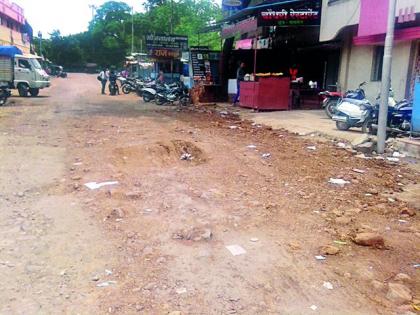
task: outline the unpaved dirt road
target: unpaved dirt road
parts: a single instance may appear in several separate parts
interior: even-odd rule
[[[420,263],[420,224],[413,205],[399,200],[399,193],[419,181],[419,174],[399,164],[394,165],[384,161],[360,159],[330,143],[322,143],[240,121],[232,115],[223,116],[206,109],[180,111],[143,104],[134,96],[100,96],[95,76],[73,74],[66,80],[55,80],[53,87],[37,98],[14,98],[9,106],[0,109],[0,314],[330,314],[409,314],[420,297],[419,270],[414,265]],[[377,233],[385,239],[385,245],[378,248],[357,245],[351,240],[360,232]],[[119,183],[90,191],[84,183],[114,181]],[[326,244],[334,247],[328,251],[340,251],[324,260],[316,259]],[[341,178],[351,182],[343,187],[328,184],[329,178]],[[238,244],[246,253],[235,256],[225,247]]]

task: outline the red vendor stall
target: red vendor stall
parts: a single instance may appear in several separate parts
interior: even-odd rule
[[[290,78],[286,77],[278,78],[273,77],[269,78],[259,78],[258,82],[252,81],[245,81],[241,82],[241,100],[240,105],[241,107],[252,108],[258,110],[288,110],[290,107],[289,97],[290,93]]]

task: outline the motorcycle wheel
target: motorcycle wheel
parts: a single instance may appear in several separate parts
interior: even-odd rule
[[[131,91],[130,87],[127,85],[123,85],[122,88],[122,92],[125,94],[129,94]]]
[[[346,122],[336,121],[336,125],[337,129],[342,131],[346,131],[350,129],[350,125]]]
[[[362,132],[365,133],[373,135],[375,134],[375,132],[372,126],[373,124],[373,120],[369,119],[366,119],[362,126]]]
[[[190,104],[190,100],[189,97],[182,97],[180,100],[180,105],[183,106],[188,106]]]
[[[329,100],[326,105],[324,110],[325,110],[326,115],[331,119],[333,116],[335,114],[338,101],[339,100],[333,99],[331,100]]]
[[[7,97],[0,97],[0,106],[4,106],[5,105],[7,101]]]
[[[159,95],[156,99],[156,103],[157,105],[161,105],[165,104],[166,100],[162,97],[159,97]]]
[[[149,102],[153,99],[152,98],[150,94],[149,93],[145,93],[144,92],[143,97],[144,102],[148,103]]]

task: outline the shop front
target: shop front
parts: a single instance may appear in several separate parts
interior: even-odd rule
[[[152,75],[154,79],[158,76],[159,72],[162,71],[166,82],[172,82],[180,80],[181,75],[185,73],[185,63],[182,59],[182,53],[188,51],[188,37],[176,35],[160,35],[150,34],[146,36],[146,46],[148,50],[148,57],[154,64],[153,74]]]
[[[340,52],[339,46],[333,42],[319,44],[321,9],[320,1],[282,1],[276,3],[257,6],[249,8],[238,14],[231,17],[228,24],[223,27],[221,36],[225,39],[223,53],[225,74],[228,79],[227,86],[231,95],[236,93],[236,75],[239,62],[245,63],[245,71],[247,75],[241,85],[241,91],[240,102],[241,106],[262,109],[321,108],[321,102],[319,92],[324,89],[332,88],[337,83]]]

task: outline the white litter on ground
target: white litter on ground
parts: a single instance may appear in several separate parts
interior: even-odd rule
[[[315,305],[311,305],[310,308],[311,309],[314,311],[316,311],[318,307]]]
[[[340,178],[330,178],[328,182],[331,184],[337,185],[342,187],[346,185],[346,184],[350,184],[350,182],[342,179]]]
[[[92,190],[98,189],[105,186],[117,185],[118,183],[118,181],[109,181],[100,183],[94,182],[90,182],[85,184],[86,187]]]
[[[260,240],[257,238],[251,238],[250,241],[253,242],[257,242]]]
[[[395,162],[395,163],[400,161],[400,159],[396,157],[387,157],[387,160],[391,162]]]
[[[262,158],[270,158],[271,156],[271,154],[269,153],[264,153],[263,155],[262,153]]]
[[[310,150],[316,151],[315,150],[317,149],[316,146],[308,146],[307,149]]]
[[[118,283],[115,281],[106,281],[101,283],[100,283],[95,286],[100,287],[107,287],[113,284],[114,284]]]
[[[241,255],[246,254],[246,250],[242,247],[239,245],[228,245],[230,246],[226,246],[226,250],[227,248],[233,256],[237,256]]]
[[[176,291],[177,294],[182,294],[187,293],[187,289],[185,288],[177,288]]]
[[[363,174],[367,172],[364,170],[358,169],[354,168],[356,169],[353,169],[353,172]]]
[[[239,127],[237,126],[233,125],[228,127],[231,129],[236,129]]]
[[[258,147],[256,145],[250,144],[252,145],[248,145],[247,148],[250,149],[255,149]]]
[[[329,282],[325,282],[324,280],[323,287],[329,290],[333,290],[333,285]]]
[[[318,260],[326,260],[326,257],[325,257],[321,255],[318,255],[314,257]]]

